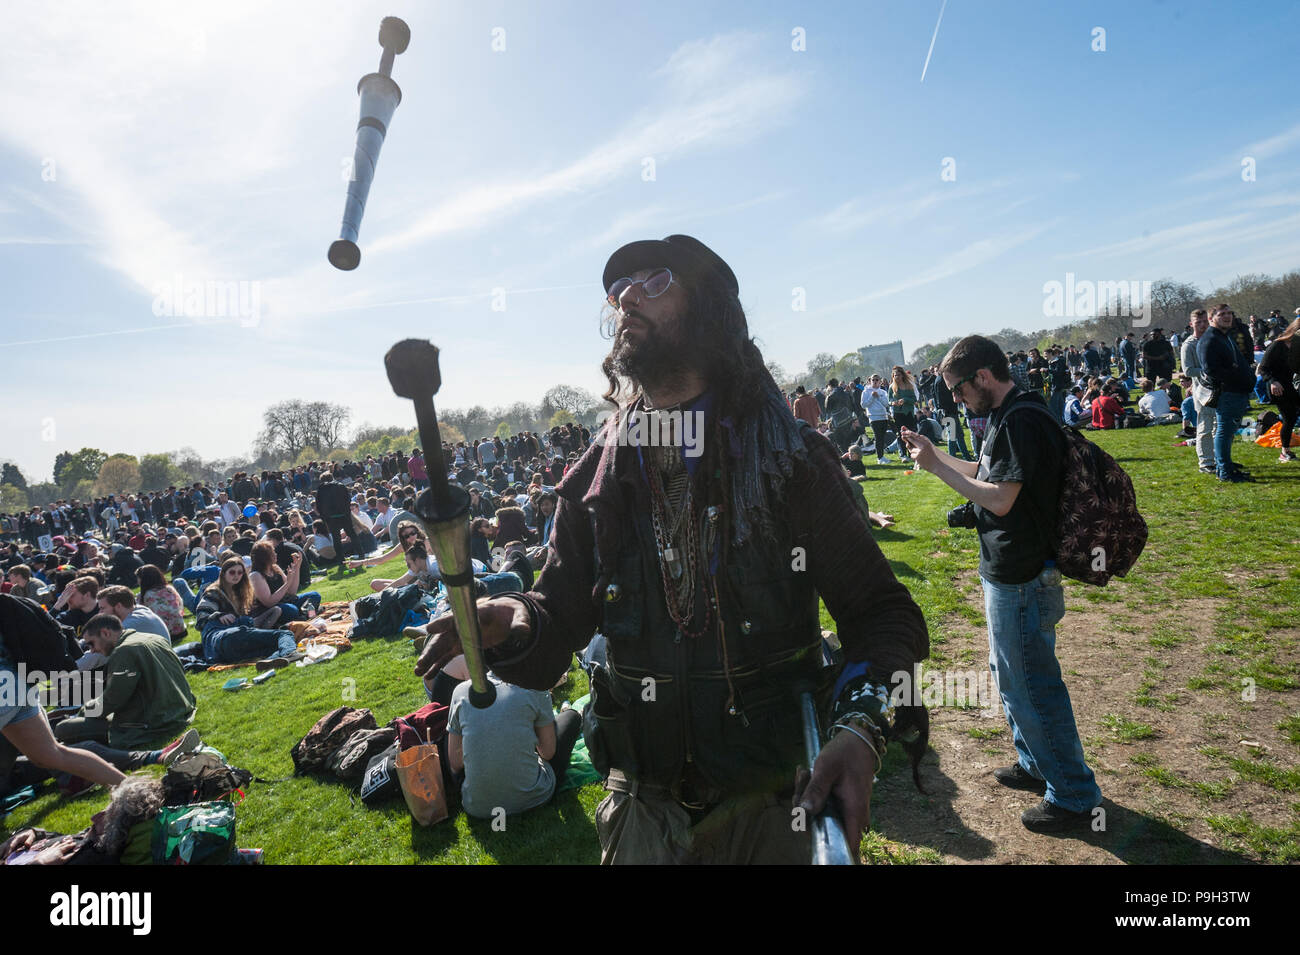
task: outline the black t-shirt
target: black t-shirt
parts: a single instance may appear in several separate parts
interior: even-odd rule
[[[280,567],[288,569],[291,565],[293,555],[299,555],[303,560],[306,566],[306,557],[301,547],[289,541],[285,541],[275,546],[276,562]]]
[[[990,415],[976,479],[992,483],[1019,482],[1023,484],[1010,511],[1002,518],[976,505],[974,509],[980,538],[980,575],[992,581],[1010,585],[1027,583],[1041,572],[1046,560],[1055,558],[1055,524],[1059,507],[1067,447],[1063,432],[1050,415],[1026,408],[1009,414],[1015,404],[1032,402],[1047,407],[1041,396],[1015,388]]]
[[[839,458],[851,477],[863,476],[866,474],[866,468],[860,456],[855,459],[846,453]]]

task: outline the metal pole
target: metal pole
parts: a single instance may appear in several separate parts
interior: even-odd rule
[[[424,522],[454,616],[471,682],[469,701],[477,708],[487,708],[495,699],[495,687],[488,681],[481,651],[482,647],[470,549],[469,495],[464,489],[448,483],[433,398],[440,386],[439,351],[430,341],[408,339],[395,344],[385,356],[385,367],[395,394],[413,401],[431,487],[419,496],[414,511]]]
[[[827,803],[822,812],[813,819],[811,829],[813,840],[813,863],[817,865],[856,865],[856,854],[851,849],[843,829],[833,810],[832,796],[828,794]],[[806,757],[810,772],[821,750],[819,722],[816,707],[812,693],[805,691],[800,694],[800,701]]]

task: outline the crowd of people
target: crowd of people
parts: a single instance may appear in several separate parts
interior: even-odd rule
[[[1062,424],[1082,431],[1178,424],[1181,436],[1196,445],[1199,470],[1230,484],[1251,478],[1232,458],[1232,445],[1253,397],[1259,405],[1276,404],[1281,463],[1297,459],[1291,448],[1300,402],[1296,383],[1300,370],[1300,308],[1289,323],[1278,309],[1265,319],[1253,315],[1244,323],[1226,303],[1193,311],[1185,328],[1169,333],[1154,327],[1140,338],[1132,331],[1111,344],[1095,342],[1005,353],[1012,380],[1025,391],[1041,394]],[[988,420],[954,398],[935,365],[916,374],[896,365],[887,379],[877,374],[847,382],[830,379],[825,388],[809,392],[801,384],[785,396],[795,416],[829,435],[844,455],[844,465],[855,478],[862,475],[861,457],[873,453],[881,466],[896,454],[903,465],[912,462],[908,446],[897,437],[903,429],[912,430],[947,448],[949,454],[969,461],[978,458],[985,438]]]
[[[417,495],[430,484],[424,455],[418,450],[262,473],[259,480],[242,471],[218,483],[106,497],[84,504],[74,499],[0,518],[0,568],[3,594],[27,598],[67,635],[78,671],[105,674],[108,686],[101,699],[36,720],[36,708],[0,708],[0,794],[61,772],[64,792],[116,781],[127,771],[190,752],[201,741],[185,728],[195,715],[195,701],[184,675],[184,664],[221,665],[257,659],[258,670],[281,668],[302,658],[297,639],[285,624],[314,617],[322,600],[311,579],[333,567],[371,567],[401,553],[409,570],[399,579],[372,581],[373,590],[412,586],[437,595],[440,577],[421,521],[413,515]],[[487,593],[529,587],[543,563],[556,509],[555,486],[592,440],[588,428],[572,423],[548,431],[443,444],[449,480],[467,489],[472,505],[475,567]],[[560,735],[538,732],[550,793],[561,779],[578,732],[575,714],[563,716]],[[481,743],[455,749],[462,779],[478,752],[492,751]],[[449,706],[458,680],[426,686],[428,695]],[[472,773],[485,799],[494,792],[493,771]],[[539,697],[502,705],[498,720],[517,703],[540,713]],[[201,640],[177,644],[189,634],[188,613]],[[12,662],[0,637],[0,666]],[[472,720],[457,716],[457,736]],[[511,767],[483,755],[503,774]],[[158,738],[182,733],[165,747]],[[159,749],[141,749],[143,742],[159,742]],[[449,612],[443,591],[440,612]]]

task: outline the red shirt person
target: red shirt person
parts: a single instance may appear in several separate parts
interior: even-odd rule
[[[1124,409],[1116,398],[1111,394],[1103,394],[1092,402],[1091,407],[1093,427],[1099,429],[1115,429],[1116,415],[1124,415]]]

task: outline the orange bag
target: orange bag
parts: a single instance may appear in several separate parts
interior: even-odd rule
[[[1279,421],[1272,426],[1262,435],[1255,439],[1255,443],[1262,447],[1277,448],[1281,449],[1281,440],[1280,435],[1282,423]],[[1300,446],[1300,430],[1292,434],[1291,447],[1295,447]]]
[[[418,824],[422,826],[433,825],[449,817],[438,748],[433,742],[412,746],[398,753],[395,762],[397,777],[408,808]]]

